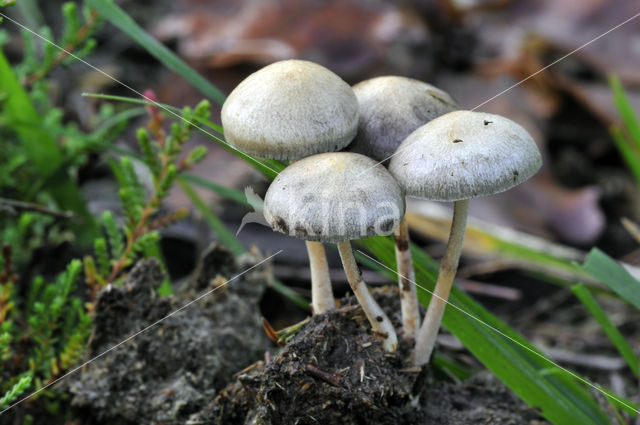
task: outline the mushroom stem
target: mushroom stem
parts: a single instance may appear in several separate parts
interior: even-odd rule
[[[397,335],[390,320],[372,296],[361,276],[361,272],[354,259],[350,241],[337,242],[339,252],[349,284],[376,334],[383,339],[383,347],[388,352],[395,352],[397,348]]]
[[[469,199],[456,201],[454,205],[453,218],[448,242],[445,254],[441,264],[437,282],[423,323],[417,335],[413,361],[414,366],[421,366],[427,363],[432,353],[446,304],[457,269],[464,238],[468,213]]]
[[[328,264],[324,247],[321,242],[306,241],[306,245],[310,262],[312,298],[312,308],[314,314],[320,314],[335,307],[334,299],[329,272]]]
[[[417,297],[416,288],[413,282],[415,282],[415,275],[410,248],[409,231],[408,225],[404,217],[394,231],[395,247],[395,252],[397,265],[398,277],[403,325],[403,333],[406,339],[410,339],[415,340],[417,332],[420,326],[420,316]]]

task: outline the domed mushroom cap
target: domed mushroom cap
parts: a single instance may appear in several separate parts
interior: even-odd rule
[[[266,193],[264,205],[264,216],[274,230],[305,240],[327,242],[338,242],[391,233],[401,220],[405,210],[403,191],[388,171],[374,160],[360,154],[342,152],[321,154],[307,157],[290,165],[277,176]]]
[[[353,88],[359,103],[360,110],[357,135],[351,144],[347,147],[347,151],[364,154],[379,161],[383,161],[390,157],[399,145],[408,135],[419,127],[441,115],[459,109],[456,101],[447,93],[429,84],[413,79],[397,76],[384,76],[370,79],[356,84]]]
[[[455,111],[437,118],[416,130],[403,141],[390,163],[389,170],[405,190],[408,196],[412,196],[441,201],[452,201],[488,195],[504,191],[525,181],[535,174],[542,165],[541,155],[534,141],[527,131],[515,122],[498,115],[467,111]]]
[[[350,86],[334,73],[315,63],[299,60],[287,60],[271,64],[250,75],[235,88],[224,103],[221,115],[226,140],[237,149],[257,157],[295,160],[312,154],[340,150],[352,140],[357,131],[358,109],[357,99]]]

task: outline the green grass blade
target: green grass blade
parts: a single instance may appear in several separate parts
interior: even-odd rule
[[[31,162],[37,168],[41,178],[48,183],[46,188],[61,210],[71,210],[79,217],[79,221],[69,223],[79,243],[82,247],[88,247],[97,233],[97,226],[87,208],[86,202],[77,186],[67,174],[63,163],[64,159],[57,146],[56,141],[46,129],[42,127],[42,118],[31,102],[28,95],[17,79],[2,51],[0,49],[0,92],[6,95],[2,106],[10,122],[24,122],[32,125],[18,125],[14,127]]]
[[[217,194],[226,199],[228,199],[242,205],[250,206],[247,202],[244,192],[215,183],[190,173],[182,173],[182,178],[190,183],[209,190]]]
[[[577,284],[571,288],[574,293],[596,321],[597,321],[621,355],[625,360],[637,378],[640,360],[619,331],[611,322],[590,292],[584,284]]]
[[[621,155],[639,185],[640,185],[640,148],[636,149],[632,142],[624,136],[620,128],[613,126],[610,130],[613,140]]]
[[[520,397],[556,425],[590,424],[610,424],[609,420],[596,403],[575,378],[549,361],[534,347],[522,337],[457,288],[454,288],[449,301],[451,305],[447,307],[442,324],[448,329],[489,369]],[[391,268],[395,267],[393,243],[391,238],[378,237],[361,241],[382,263]],[[431,291],[435,283],[433,272],[434,261],[419,250],[413,250],[417,282]],[[427,306],[430,296],[428,292],[418,288],[419,300]],[[548,374],[543,372],[551,368],[559,373]]]
[[[637,149],[640,149],[640,120],[626,94],[619,79],[615,76],[611,76],[609,80],[611,86],[613,90],[613,97],[614,103],[620,115],[623,122],[631,137],[632,141]]]
[[[586,272],[600,281],[611,289],[623,299],[640,310],[640,281],[636,280],[623,266],[600,250],[594,247],[590,252],[582,268]]]
[[[122,31],[168,68],[177,73],[205,96],[214,102],[221,105],[225,99],[225,95],[201,75],[190,67],[170,50],[147,33],[123,10],[111,0],[87,0],[88,4],[99,12],[100,15]]]
[[[599,385],[599,389],[604,393],[606,398],[611,404],[618,409],[622,409],[633,418],[637,418],[638,414],[637,412],[640,406],[636,403],[629,400],[621,397],[615,394],[609,390],[600,386]],[[626,423],[623,420],[621,423],[622,424]]]
[[[190,199],[194,205],[200,212],[206,221],[218,237],[221,244],[227,247],[237,256],[246,252],[245,248],[233,234],[231,234],[224,224],[220,220],[211,210],[191,186],[182,176],[178,177],[178,181],[185,193]]]

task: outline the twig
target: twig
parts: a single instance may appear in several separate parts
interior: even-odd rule
[[[639,244],[640,242],[640,226],[636,223],[625,217],[624,216],[621,220],[621,221],[624,227]]]
[[[308,363],[305,368],[307,372],[311,375],[324,381],[334,386],[339,387],[340,385],[339,381],[339,377],[326,371],[321,370],[312,364]]]
[[[52,210],[38,204],[20,201],[4,198],[0,198],[0,213],[4,211],[9,214],[15,215],[19,212],[36,212],[42,214],[49,215],[57,218],[68,219],[76,219],[76,216],[72,212],[68,211],[63,212]]]
[[[562,349],[546,348],[542,348],[542,351],[548,356],[555,361],[572,364],[589,368],[610,371],[617,371],[623,369],[626,365],[624,358],[593,354],[585,354]]]
[[[81,27],[80,27],[73,40],[59,52],[57,56],[44,68],[26,77],[22,82],[25,85],[30,85],[43,78],[54,68],[60,64],[77,48],[89,37],[94,27],[98,22],[98,11],[91,9],[89,16],[89,20]]]

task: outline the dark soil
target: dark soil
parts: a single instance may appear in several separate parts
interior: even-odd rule
[[[140,262],[130,274],[122,287],[113,287],[101,293],[97,306],[94,334],[88,358],[98,355],[111,348],[116,347],[90,364],[80,374],[67,378],[65,385],[73,397],[72,402],[83,424],[134,424],[183,423],[188,415],[198,410],[232,379],[233,373],[247,366],[264,354],[265,336],[261,328],[258,304],[267,282],[265,267],[259,267],[243,275],[149,329],[144,330],[206,291],[214,288],[257,262],[255,257],[248,255],[237,260],[227,251],[213,245],[205,254],[196,277],[187,284],[180,295],[170,298],[163,298],[157,295],[157,289],[165,278],[157,262],[151,260]],[[143,332],[119,346],[114,346],[139,331]]]
[[[364,424],[371,425],[412,424],[533,424],[541,418],[490,375],[479,375],[463,384],[436,382],[428,370],[421,372],[408,367],[409,344],[401,337],[398,353],[385,353],[353,297],[343,299],[341,308],[310,319],[277,355],[264,361],[265,336],[260,321],[258,306],[268,281],[268,267],[259,267],[146,330],[151,325],[203,293],[216,287],[258,261],[257,255],[241,257],[237,262],[228,251],[215,245],[207,251],[194,278],[186,282],[179,295],[171,298],[158,297],[156,290],[165,278],[156,261],[145,261],[138,264],[121,287],[112,287],[101,294],[98,303],[90,357],[112,349],[91,363],[79,374],[68,378],[60,389],[70,393],[75,415],[84,424]],[[387,312],[399,311],[397,289],[387,287],[375,291],[375,297]],[[391,314],[394,324],[400,329],[399,314]],[[139,335],[120,345],[115,344],[140,331]]]

